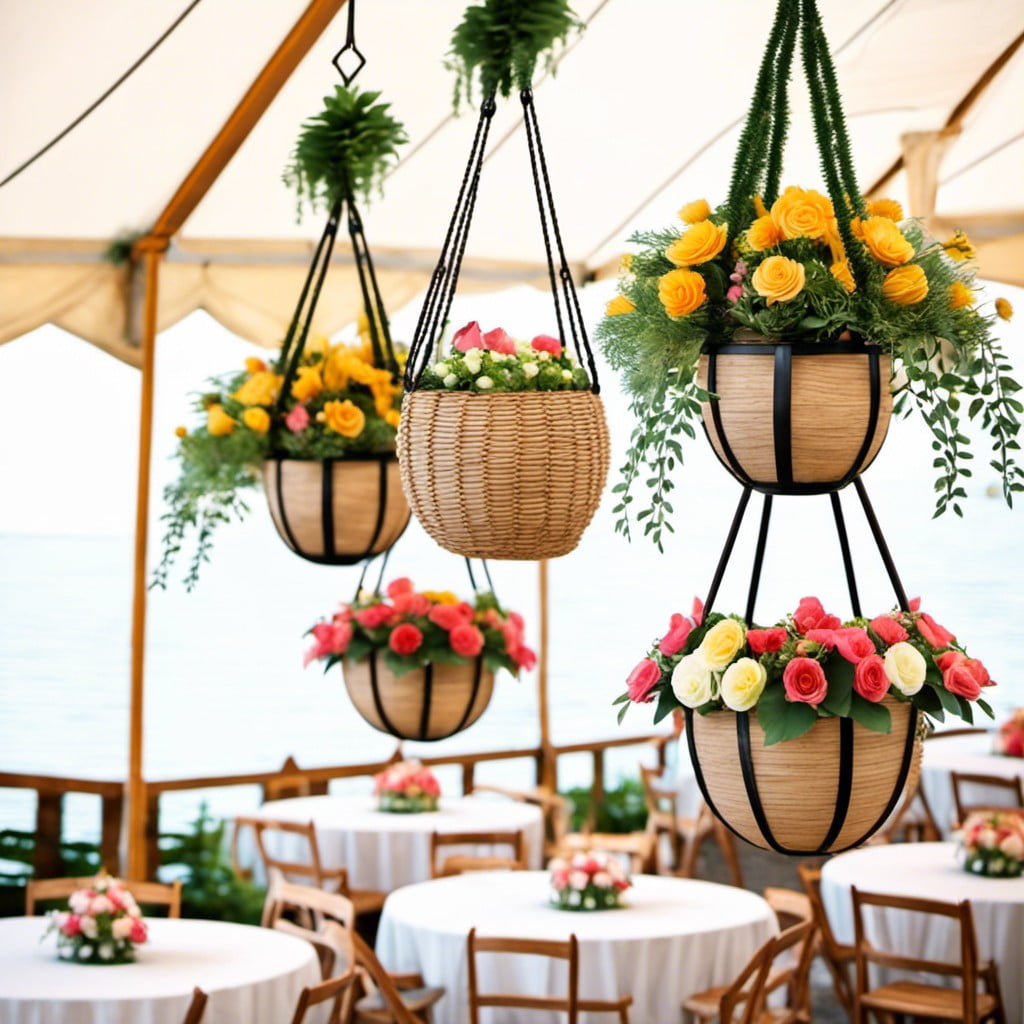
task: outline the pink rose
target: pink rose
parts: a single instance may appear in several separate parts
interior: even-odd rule
[[[480,349],[484,347],[484,342],[478,322],[472,321],[456,332],[453,338],[453,349],[462,352],[467,352],[472,349]]]
[[[906,641],[909,635],[900,623],[890,616],[883,615],[875,618],[869,623],[870,627],[887,646],[891,646],[896,643]]]
[[[454,605],[436,605],[429,610],[427,617],[430,622],[449,632],[453,629],[467,622],[459,607]]]
[[[835,632],[836,642],[836,647],[843,658],[856,665],[862,660],[875,654],[875,646],[865,630],[859,627],[841,628]]]
[[[423,644],[423,634],[416,626],[409,623],[404,623],[397,626],[391,633],[388,642],[390,649],[400,656],[410,656]]]
[[[876,654],[870,654],[856,663],[853,685],[854,691],[866,700],[876,703],[882,701],[888,692],[889,682],[882,657]]]
[[[627,687],[630,700],[637,703],[648,703],[654,700],[654,689],[661,679],[661,671],[656,662],[648,658],[641,661],[632,671],[627,680]]]
[[[809,629],[838,629],[841,624],[837,617],[826,614],[820,600],[815,597],[803,597],[793,615],[795,627],[799,633],[806,634]]]
[[[704,606],[700,598],[694,597],[691,610],[691,618],[696,626],[700,626],[703,622]]]
[[[981,687],[996,685],[990,676],[988,671],[981,661],[976,659],[967,659],[967,663],[975,677]]]
[[[827,696],[827,681],[821,665],[814,659],[802,657],[792,659],[787,665],[783,674],[783,681],[786,699],[791,702],[802,702],[817,707]]]
[[[468,623],[463,623],[450,631],[449,642],[453,651],[463,657],[476,657],[481,652],[484,642],[483,634],[474,626]]]
[[[805,636],[806,640],[816,644],[830,651],[835,648],[838,640],[837,632],[833,629],[827,628],[818,628],[808,630]],[[798,644],[798,648],[802,647],[805,651],[807,646]]]
[[[429,600],[423,594],[409,593],[399,594],[393,597],[393,605],[395,613],[401,616],[415,617],[426,616],[432,607]]]
[[[68,937],[72,937],[81,933],[81,920],[78,914],[69,914],[64,921],[60,929],[63,934]]]
[[[921,602],[921,597],[916,597],[910,600],[908,606],[910,611],[914,612],[919,611]]]
[[[751,629],[747,631],[746,638],[752,652],[757,655],[780,650],[788,638],[788,631],[781,627],[766,629]]]
[[[943,673],[943,683],[947,691],[970,700],[976,700],[980,695],[981,687],[966,658],[962,657],[950,663]]]
[[[955,636],[943,627],[936,623],[930,615],[922,613],[917,621],[917,628],[920,634],[931,647],[939,649],[947,647],[955,641]]]
[[[394,608],[386,603],[379,603],[360,610],[354,613],[355,620],[366,629],[373,629],[381,627],[391,619],[394,613]]]
[[[501,328],[497,328],[483,335],[483,339],[484,347],[489,350],[505,354],[515,354],[516,350],[516,345],[513,339]]]
[[[525,645],[520,645],[510,656],[520,669],[527,671],[532,671],[535,667],[537,663],[537,655],[533,650]]]
[[[667,657],[677,654],[684,646],[693,626],[692,622],[679,613],[675,613],[671,617],[669,630],[661,640],[658,647],[661,654]]]
[[[285,418],[285,424],[293,433],[298,434],[305,430],[310,424],[310,415],[305,405],[299,403],[294,406]]]
[[[556,357],[560,356],[563,350],[561,342],[557,339],[551,336],[542,334],[535,337],[531,342],[531,346],[535,351],[542,352],[547,352]]]
[[[141,944],[146,942],[148,938],[147,928],[144,922],[140,919],[136,918],[133,923],[133,927],[129,935],[131,942],[137,944]]]
[[[389,583],[386,589],[387,596],[393,600],[400,596],[408,595],[414,593],[414,587],[412,581],[406,577],[402,577],[394,580]]]
[[[726,297],[729,302],[734,303],[738,301],[743,296],[743,290],[742,286],[738,284],[734,284],[726,291]]]

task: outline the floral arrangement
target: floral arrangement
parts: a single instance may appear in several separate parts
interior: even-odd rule
[[[68,901],[69,911],[52,911],[49,915],[49,924],[46,934],[56,931],[58,953],[61,958],[81,962],[104,964],[126,963],[134,959],[135,947],[146,942],[148,937],[147,928],[135,899],[119,879],[100,874],[90,885],[71,894]]]
[[[950,504],[960,514],[959,500],[967,495],[957,481],[970,475],[963,419],[978,420],[993,440],[993,468],[1001,475],[1006,503],[1024,487],[1024,472],[1014,459],[1023,406],[1014,395],[1021,388],[1009,375],[1011,367],[992,336],[993,316],[983,311],[970,242],[960,231],[944,242],[933,241],[892,199],[860,200],[837,213],[827,195],[792,185],[767,204],[755,194],[738,203],[732,216],[727,203],[713,210],[703,198],[685,205],[678,214],[685,227],[633,234],[640,251],[623,258],[618,295],[611,301],[597,333],[610,364],[621,372],[639,421],[623,471],[618,529],[629,536],[629,490],[642,472],[654,493],[646,530],[659,545],[671,511],[665,507],[671,469],[682,457],[678,432],[693,437],[702,402],[714,399],[696,384],[699,357],[706,346],[741,339],[788,340],[823,344],[863,337],[893,358],[896,411],[906,413],[916,405],[935,437],[938,514]],[[1009,320],[1012,310],[1006,299],[997,299],[994,314]]]
[[[957,834],[960,844],[960,856],[965,870],[971,873],[991,877],[1015,878],[1024,873],[1024,815],[1015,811],[984,811],[970,813]]]
[[[480,656],[491,671],[503,668],[517,676],[521,669],[530,670],[536,665],[536,653],[524,643],[524,623],[519,613],[504,610],[492,592],[478,592],[470,604],[449,591],[416,591],[409,578],[399,578],[389,584],[384,595],[362,590],[352,603],[343,603],[330,619],[314,625],[310,631],[315,641],[305,656],[305,665],[317,659],[324,662],[325,672],[344,658],[357,662],[380,650],[389,669],[398,676],[433,663],[465,664]]]
[[[400,761],[374,777],[374,791],[380,811],[394,813],[415,813],[436,811],[441,793],[439,782],[433,772],[417,760]]]
[[[969,658],[954,636],[912,601],[910,611],[894,611],[871,619],[857,618],[845,623],[825,612],[819,599],[805,596],[794,612],[767,629],[750,626],[739,617],[713,613],[705,617],[698,601],[691,616],[672,615],[669,629],[627,678],[627,691],[618,698],[620,723],[630,703],[657,703],[655,722],[682,705],[705,714],[721,710],[756,711],[768,745],[804,735],[820,717],[848,717],[874,731],[889,732],[892,716],[881,703],[887,697],[910,704],[941,721],[947,712],[972,722],[974,704],[992,718],[992,709],[981,696],[983,689],[994,684],[981,661]]]
[[[1024,758],[1024,708],[1017,708],[1009,719],[1000,725],[995,738],[995,752],[1000,755],[1013,757]]]
[[[469,391],[481,393],[582,390],[590,389],[590,381],[587,373],[557,339],[548,335],[538,335],[528,342],[514,340],[500,327],[484,333],[474,320],[455,333],[449,354],[424,370],[419,387],[428,390]]]
[[[560,909],[579,911],[606,910],[618,907],[621,893],[631,887],[631,883],[620,863],[613,855],[603,852],[578,852],[568,859],[555,858],[549,863],[550,879],[550,903]]]
[[[210,387],[193,403],[201,421],[192,431],[178,426],[180,477],[165,489],[163,555],[154,575],[154,585],[165,587],[170,570],[189,532],[195,530],[198,539],[185,582],[189,590],[195,585],[201,564],[208,560],[214,530],[220,523],[243,518],[248,511],[243,494],[259,485],[261,464],[271,453],[310,461],[392,449],[395,444],[402,390],[388,370],[375,365],[367,318],[360,318],[358,343],[331,343],[321,337],[310,340],[303,351],[288,395],[280,396],[284,370],[279,356],[271,365],[258,357],[247,358],[243,370],[210,380]]]

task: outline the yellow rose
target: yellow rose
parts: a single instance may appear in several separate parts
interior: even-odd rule
[[[735,711],[747,711],[755,705],[764,689],[767,677],[766,671],[759,661],[748,657],[739,659],[727,668],[721,680],[720,688],[721,696],[727,707]]]
[[[452,592],[448,591],[439,592],[431,591],[423,591],[421,595],[435,604],[448,605],[457,605],[461,603],[459,597]]]
[[[895,304],[906,306],[917,304],[927,296],[929,288],[927,278],[923,268],[914,263],[896,268],[890,271],[883,280],[882,291],[884,297]]]
[[[687,267],[704,263],[712,259],[720,253],[725,246],[728,232],[726,225],[716,225],[712,221],[706,220],[695,224],[665,250],[666,257],[677,267]]]
[[[711,211],[709,204],[705,199],[700,199],[684,205],[679,211],[678,216],[684,223],[691,224],[695,224],[706,220],[710,217]]]
[[[827,197],[814,190],[806,190],[791,185],[772,205],[771,216],[784,239],[793,239],[798,237],[819,238],[823,237],[834,218],[832,203]]]
[[[949,293],[950,304],[953,309],[956,309],[973,306],[975,299],[974,294],[968,286],[960,281],[954,281],[950,288]]]
[[[857,240],[864,241],[864,236],[863,223],[860,217],[855,217],[851,219],[850,224],[851,233]]]
[[[270,425],[270,417],[266,410],[257,406],[246,409],[242,416],[242,421],[248,428],[261,435],[268,432]]]
[[[186,427],[182,426],[178,426],[175,430],[175,435],[179,438],[183,438],[187,436],[188,432]]]
[[[263,360],[256,357],[247,357],[244,362],[246,371],[251,375],[258,373],[268,371],[268,366]]]
[[[685,316],[696,310],[705,302],[706,294],[704,278],[698,273],[687,269],[678,269],[669,272],[659,278],[658,289],[659,298],[668,315],[675,317]]]
[[[869,201],[865,204],[869,218],[878,216],[888,218],[894,222],[898,222],[904,220],[904,213],[901,205],[898,201],[890,199],[881,199],[877,200]]]
[[[975,251],[967,236],[961,231],[957,230],[950,239],[943,243],[943,248],[947,255],[955,261],[960,262],[973,259],[975,255]]]
[[[749,246],[758,251],[763,251],[779,244],[782,240],[782,234],[770,216],[766,215],[756,219],[747,230],[746,236]]]
[[[744,627],[734,619],[726,618],[719,622],[708,630],[700,644],[699,649],[709,669],[713,671],[720,671],[728,665],[744,645],[746,635]]]
[[[323,390],[323,381],[321,373],[321,363],[313,366],[299,367],[294,381],[291,388],[291,395],[300,402],[306,402],[318,396]]]
[[[831,264],[830,270],[831,274],[842,284],[846,291],[851,293],[855,290],[856,286],[848,261],[844,260]]]
[[[779,301],[789,301],[798,295],[804,287],[806,276],[803,264],[782,255],[767,257],[757,268],[752,275],[751,282],[758,294],[765,298],[769,306]]]
[[[342,401],[329,401],[325,403],[322,414],[324,422],[328,428],[347,438],[355,438],[361,434],[365,425],[365,416],[361,409],[349,400]]]
[[[607,303],[606,308],[606,315],[611,316],[620,315],[630,313],[635,311],[636,307],[629,299],[622,295],[618,295]]]
[[[914,247],[904,236],[898,227],[888,217],[868,217],[861,227],[863,241],[873,258],[880,263],[890,266],[897,266],[906,263],[914,257]]]
[[[323,364],[323,381],[326,389],[332,391],[345,391],[349,384],[350,377],[351,359],[343,349],[336,349],[327,356]]]
[[[249,406],[270,406],[276,398],[282,382],[282,377],[269,371],[261,371],[250,376],[232,396],[236,401]]]
[[[763,198],[759,195],[755,195],[753,198],[753,203],[757,217],[762,217],[769,216],[769,212],[764,205]]]
[[[398,428],[400,420],[400,414],[398,410],[394,409],[389,409],[384,415],[385,422],[394,429]]]
[[[893,687],[906,696],[912,696],[921,690],[925,680],[927,665],[923,656],[914,646],[902,640],[889,648],[883,659],[886,676]]]
[[[1003,297],[999,297],[995,301],[994,305],[997,316],[1005,321],[1009,321],[1013,315],[1013,307],[1009,300]]]
[[[395,389],[389,386],[383,387],[375,385],[372,390],[374,396],[375,410],[378,416],[384,417],[393,408]]]
[[[207,430],[211,436],[227,436],[231,434],[237,423],[224,410],[222,404],[214,403],[207,407]]]

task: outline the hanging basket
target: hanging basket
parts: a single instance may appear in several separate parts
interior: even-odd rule
[[[273,457],[263,462],[263,487],[275,527],[287,546],[306,560],[325,565],[353,565],[389,549],[403,533],[410,519],[410,510],[401,487],[398,463],[393,451],[379,454],[315,461]]]
[[[890,358],[876,347],[859,341],[840,342],[827,346],[762,340],[720,345],[701,355],[698,384],[719,397],[701,406],[707,437],[720,461],[742,483],[766,494],[820,494],[842,489],[871,464],[884,441],[892,411]]]
[[[864,844],[885,823],[906,787],[916,787],[920,769],[921,741],[917,734],[918,712],[913,706],[887,697],[883,703],[893,717],[890,734],[871,731],[846,718],[819,719],[804,736],[765,747],[763,732],[753,712],[716,711],[703,716],[686,710],[686,734],[691,759],[703,796],[716,816],[740,837],[758,847],[790,855],[809,856],[836,853]]]
[[[601,399],[591,391],[535,392],[482,395],[464,392],[415,391],[405,396],[398,440],[403,485],[411,507],[424,528],[442,547],[467,557],[522,560],[555,558],[574,550],[598,507],[609,465],[609,438]]]
[[[481,658],[476,658],[466,664],[432,664],[396,677],[374,651],[365,660],[343,662],[342,673],[348,695],[362,718],[375,729],[401,739],[420,741],[433,741],[446,738],[467,728],[475,722],[488,706],[493,692],[494,673],[485,667]]]

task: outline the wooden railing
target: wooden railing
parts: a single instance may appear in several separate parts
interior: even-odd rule
[[[37,878],[61,873],[60,848],[64,794],[85,793],[100,795],[102,801],[100,851],[103,863],[111,870],[121,862],[119,847],[125,800],[125,784],[120,781],[102,781],[0,772],[0,788],[34,789],[37,794],[35,872]],[[265,800],[327,793],[331,780],[375,775],[402,756],[400,743],[393,755],[385,761],[302,769],[290,757],[278,771],[153,781],[145,783],[146,815],[146,877],[152,877],[159,862],[160,800],[164,793],[199,789],[259,785]],[[595,805],[604,794],[605,752],[613,748],[653,745],[660,766],[665,762],[665,747],[672,734],[661,733],[549,747],[546,751],[541,746],[457,755],[421,758],[426,766],[461,766],[462,792],[467,793],[474,789],[476,768],[480,763],[524,759],[534,760],[536,784],[551,780],[557,788],[557,762],[564,755],[590,753],[592,760],[592,792]]]

